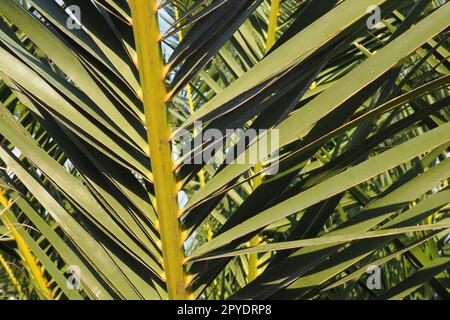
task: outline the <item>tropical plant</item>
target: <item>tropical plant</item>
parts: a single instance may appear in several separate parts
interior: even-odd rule
[[[169,0],[1,0],[0,5],[0,220],[0,297],[24,299],[446,299],[450,297],[450,187],[449,2],[442,0]],[[262,150],[256,163],[245,162],[256,144],[270,134],[277,138],[277,151]],[[183,133],[188,132],[194,142],[209,128],[223,135],[223,139],[202,139],[200,148],[189,150]],[[261,133],[249,140],[242,132],[252,129]],[[209,162],[189,161],[207,154],[214,156]]]

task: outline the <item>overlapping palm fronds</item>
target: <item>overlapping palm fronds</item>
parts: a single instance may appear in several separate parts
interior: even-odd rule
[[[450,52],[449,32],[450,2],[441,0],[195,0],[31,0],[27,1],[1,0],[0,7],[0,187],[2,195],[0,234],[0,296],[35,299],[446,299],[450,297],[449,219],[450,135]],[[185,152],[184,132],[195,140],[210,128],[225,136],[229,129],[263,132],[251,142],[238,133],[220,140],[204,142],[203,148]],[[265,152],[258,163],[240,163],[267,133],[279,137],[277,153]],[[215,156],[207,162],[188,161],[208,154]],[[368,23],[377,17],[378,9],[381,19],[374,28]],[[237,153],[240,142],[247,148]]]

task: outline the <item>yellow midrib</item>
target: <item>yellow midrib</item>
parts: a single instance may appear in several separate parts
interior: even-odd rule
[[[36,283],[38,288],[44,296],[48,299],[52,299],[53,295],[47,285],[47,281],[45,280],[39,267],[36,262],[36,259],[29,248],[22,236],[17,232],[15,228],[5,214],[1,214],[0,218],[11,233],[24,260],[28,268]],[[8,209],[9,205],[9,201],[4,195],[4,190],[0,189],[0,203],[3,208],[6,212],[10,213]]]
[[[20,300],[23,296],[22,291],[20,284],[15,276],[13,272],[9,266],[8,263],[4,257],[0,254],[0,263],[6,272],[9,278],[12,285],[16,288],[19,298]]]
[[[167,88],[165,82],[165,72],[160,43],[160,32],[158,20],[158,5],[156,0],[131,0],[130,5],[132,13],[134,31],[138,56],[138,63],[140,74],[148,137],[151,163],[153,176],[161,242],[164,270],[169,299],[179,300],[188,298],[186,290],[186,275],[183,267],[184,255],[183,245],[184,240],[179,219],[180,211],[177,199],[177,188],[171,149],[170,137],[171,133],[166,105]]]
[[[280,0],[272,0],[271,9],[268,28],[268,32],[266,46],[266,52],[272,48],[276,41],[276,34],[278,27],[278,20],[279,10]]]

